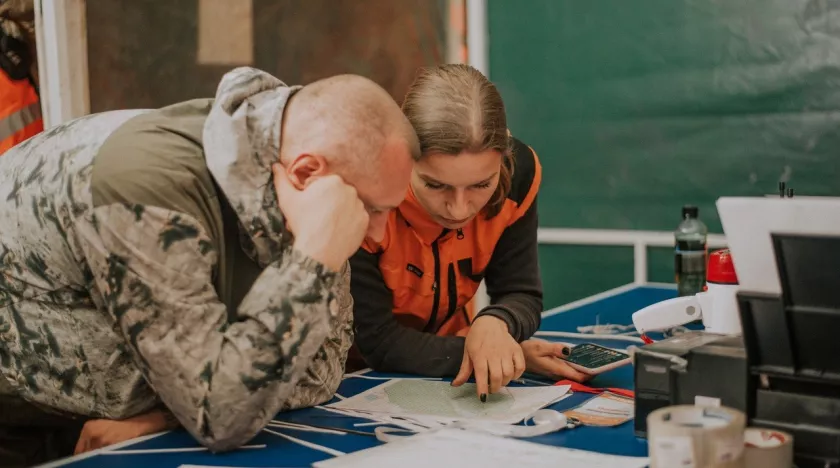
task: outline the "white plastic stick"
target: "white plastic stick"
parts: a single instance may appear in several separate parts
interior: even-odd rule
[[[417,380],[438,381],[442,380],[441,378],[425,377],[413,377],[407,378],[385,377],[371,376],[359,374],[345,374],[342,379],[353,378],[357,378],[361,379],[381,381],[400,380]]]
[[[124,450],[101,452],[100,455],[134,455],[147,454],[170,453],[177,453],[196,452],[207,451],[207,447],[185,447],[183,448],[172,448],[150,449]],[[238,449],[263,449],[267,447],[264,443],[259,445],[248,445],[239,447]]]
[[[356,423],[352,426],[357,427],[361,427],[376,426],[383,425],[386,423],[375,421],[375,422],[357,423]]]
[[[344,435],[347,433],[336,430],[298,424],[275,421],[272,421],[267,424],[268,427],[272,427],[277,428],[294,430],[306,432],[311,432],[328,434],[339,435]]]
[[[380,415],[373,415],[369,413],[333,408],[322,406],[315,406],[317,408],[345,416],[366,419],[388,425],[392,425],[416,432],[420,432],[428,429],[428,427],[421,426],[416,424],[412,424],[398,419],[398,418]]]
[[[264,427],[263,431],[275,435],[311,449],[323,452],[336,457],[340,456],[345,455],[345,453],[331,448],[309,442],[268,429]]]

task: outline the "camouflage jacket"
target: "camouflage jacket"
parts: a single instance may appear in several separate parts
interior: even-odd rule
[[[225,75],[214,99],[189,101],[158,110],[114,111],[87,116],[47,130],[0,156],[0,312],[0,377],[18,396],[41,407],[72,415],[119,419],[147,411],[162,402],[199,441],[215,450],[231,449],[248,441],[279,411],[318,404],[331,398],[340,382],[352,336],[352,300],[349,293],[349,266],[339,276],[293,249],[271,183],[270,165],[278,158],[282,112],[290,95],[297,90],[258,70],[243,67]]]

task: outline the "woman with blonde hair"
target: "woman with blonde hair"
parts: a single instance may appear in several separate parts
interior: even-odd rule
[[[377,370],[435,376],[454,376],[453,385],[460,386],[474,374],[480,399],[484,400],[487,393],[495,393],[525,371],[581,381],[587,377],[568,366],[562,359],[570,350],[563,344],[530,339],[541,323],[542,291],[537,248],[537,196],[541,179],[541,167],[535,151],[509,134],[501,93],[482,73],[467,65],[451,64],[422,70],[407,93],[402,108],[419,137],[422,155],[414,167],[409,191],[403,203],[390,213],[384,238],[378,242],[369,239],[351,260],[351,289],[354,299],[355,345],[367,364]],[[484,279],[492,304],[473,314],[468,305]]]

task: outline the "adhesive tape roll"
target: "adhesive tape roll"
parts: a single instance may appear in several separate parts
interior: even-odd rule
[[[744,435],[746,419],[743,413],[733,409],[722,407],[701,407],[690,405],[680,405],[661,408],[649,414],[647,420],[650,463],[651,468],[689,467],[720,468],[745,468]]]
[[[747,428],[744,435],[746,468],[790,468],[793,464],[793,437],[787,433],[773,429],[755,428]]]

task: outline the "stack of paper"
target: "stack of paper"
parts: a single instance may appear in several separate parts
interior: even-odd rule
[[[584,451],[555,447],[458,429],[443,429],[422,433],[380,446],[313,464],[314,468],[367,468],[373,466],[398,466],[402,468],[423,468],[439,466],[457,466],[461,468],[490,468],[495,467],[544,468],[550,466],[561,466],[565,468],[642,468],[648,466],[648,458],[626,457],[607,455]]]

